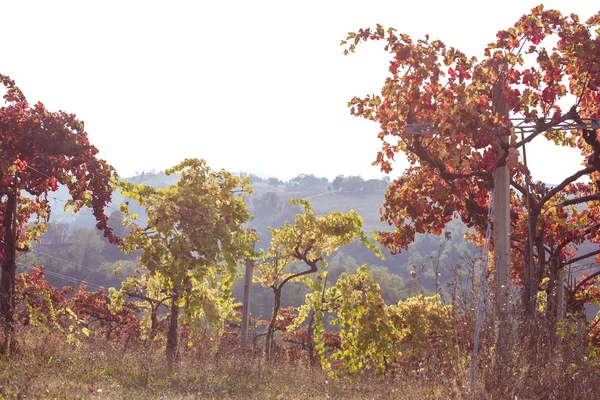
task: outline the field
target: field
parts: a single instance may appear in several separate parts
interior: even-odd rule
[[[364,221],[364,231],[369,232],[377,230],[390,230],[391,228],[380,220],[381,216],[379,211],[385,201],[385,190],[356,191],[346,192],[342,191],[308,192],[290,192],[276,189],[268,185],[258,183],[253,188],[257,196],[269,192],[275,192],[280,199],[287,201],[298,198],[308,200],[317,214],[336,211],[347,212],[351,210],[357,211]]]
[[[439,384],[425,377],[416,377],[412,380],[388,378],[384,381],[370,377],[350,379],[335,379],[305,362],[293,363],[284,359],[267,363],[259,357],[253,357],[234,348],[220,354],[206,353],[183,354],[174,372],[169,370],[164,360],[164,352],[150,346],[140,346],[124,350],[122,345],[94,339],[87,339],[77,344],[67,344],[62,336],[36,328],[23,328],[20,332],[20,345],[17,354],[10,360],[0,358],[0,398],[7,399],[41,398],[58,399],[100,398],[105,399],[280,399],[399,399],[448,398],[449,392]]]

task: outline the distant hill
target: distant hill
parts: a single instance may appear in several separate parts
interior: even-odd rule
[[[350,191],[335,191],[329,190],[302,192],[288,191],[284,185],[275,187],[262,182],[253,183],[253,193],[248,197],[253,198],[260,197],[267,193],[274,193],[282,202],[288,202],[293,199],[304,199],[309,201],[316,213],[321,214],[334,211],[348,212],[353,209],[359,213],[364,221],[364,228],[366,232],[391,229],[386,224],[381,222],[379,211],[385,200],[385,189]],[[49,200],[52,206],[52,220],[66,222],[80,226],[91,226],[95,224],[93,216],[89,210],[84,209],[75,215],[69,210],[63,210],[69,197],[66,187],[60,187],[58,191],[51,193]],[[167,175],[159,171],[158,173],[145,173],[124,179],[133,183],[141,183],[155,187],[166,187],[176,183],[179,178],[175,175]],[[110,213],[118,209],[117,205],[125,203],[129,200],[119,193],[113,193]],[[144,212],[141,208],[137,209],[136,205],[130,202],[130,207],[137,212]]]
[[[364,228],[366,232],[371,232],[375,230],[383,230],[390,229],[388,225],[380,221],[380,209],[383,205],[385,200],[385,189],[373,190],[351,191],[329,191],[297,192],[285,191],[284,188],[276,188],[263,183],[253,184],[253,196],[259,196],[268,193],[275,193],[280,200],[288,202],[293,199],[303,199],[309,201],[311,205],[317,214],[321,214],[329,212],[338,211],[347,212],[354,209],[364,220]]]

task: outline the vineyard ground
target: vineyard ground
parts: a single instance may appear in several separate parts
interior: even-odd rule
[[[113,399],[335,399],[399,399],[448,398],[448,387],[444,388],[441,380],[429,381],[423,378],[378,380],[374,378],[336,379],[305,363],[293,363],[283,360],[268,364],[259,358],[246,357],[234,351],[228,354],[182,355],[176,369],[169,374],[164,358],[164,351],[146,346],[130,346],[125,352],[122,344],[110,343],[100,339],[82,337],[77,344],[66,344],[64,335],[29,327],[20,330],[18,351],[10,360],[0,358],[0,399],[38,398],[51,399],[77,399],[90,398]]]

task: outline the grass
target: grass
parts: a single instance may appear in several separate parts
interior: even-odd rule
[[[399,399],[448,398],[448,391],[424,378],[389,378],[384,381],[371,377],[348,379],[336,379],[304,362],[292,362],[283,360],[267,363],[260,358],[253,358],[234,350],[219,355],[191,353],[181,355],[179,363],[170,373],[164,359],[164,350],[141,344],[127,350],[120,344],[107,342],[101,339],[85,338],[78,344],[67,344],[62,333],[35,328],[22,328],[19,332],[19,345],[16,353],[9,358],[0,358],[0,397],[7,399],[41,398],[46,399],[78,399],[83,398],[130,399],[324,399]]]
[[[58,329],[26,326],[17,329],[18,346],[10,357],[0,357],[0,399],[11,399],[264,399],[469,399],[470,350],[466,349],[440,364],[423,362],[423,367],[416,370],[412,367],[394,370],[383,380],[366,373],[359,376],[334,378],[304,359],[293,360],[279,349],[275,361],[269,362],[241,351],[236,346],[223,344],[217,353],[207,349],[181,350],[178,364],[170,371],[165,361],[164,348],[152,343],[137,342],[127,345],[107,341],[100,337],[86,337],[80,334],[76,343],[68,344],[64,333]],[[544,324],[530,326],[529,334],[514,329],[512,350],[500,365],[494,362],[493,337],[483,338],[473,399],[600,399],[600,363],[584,341],[567,337],[560,339],[544,331]]]

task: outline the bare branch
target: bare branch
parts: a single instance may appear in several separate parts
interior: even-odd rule
[[[582,256],[579,256],[568,261],[570,262],[567,263],[563,265],[570,265],[576,262],[580,261],[598,254],[600,254],[600,249],[586,254]]]
[[[577,284],[575,288],[574,288],[572,292],[573,294],[577,292],[581,287],[591,280],[597,277],[598,276],[600,276],[600,271],[598,271],[590,275]]]
[[[593,324],[589,327],[586,333],[586,336],[589,335],[600,322],[600,318],[595,318],[595,320]]]
[[[277,289],[280,289],[289,281],[300,276],[306,275],[308,274],[317,272],[317,267],[316,262],[312,264],[309,264],[310,268],[310,269],[299,272],[295,274],[293,274],[287,277],[279,284],[279,288]]]
[[[597,170],[595,166],[589,166],[577,172],[564,180],[560,184],[556,186],[552,189],[544,196],[542,198],[539,203],[540,208],[549,200],[555,195],[564,189],[568,185],[581,177],[589,174]]]
[[[589,227],[582,231],[580,235],[572,238],[572,239],[567,240],[559,245],[554,251],[555,252],[551,254],[553,255],[557,255],[561,253],[559,252],[575,240],[583,237],[588,234],[592,232],[593,229],[597,229],[600,228],[600,222]]]
[[[559,203],[563,206],[564,206],[583,203],[589,201],[600,200],[600,193],[596,193],[594,194],[580,197],[567,200],[561,203]]]
[[[539,205],[536,199],[531,193],[527,193],[527,190],[524,188],[518,183],[512,179],[511,178],[510,182],[512,186],[524,196],[525,196],[529,195],[530,207],[536,210],[539,210]]]
[[[130,297],[138,298],[149,302],[150,303],[155,303],[159,305],[165,305],[164,302],[172,298],[174,296],[167,296],[159,300],[157,299],[153,299],[145,295],[140,292],[127,292],[127,296]]]

